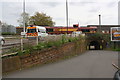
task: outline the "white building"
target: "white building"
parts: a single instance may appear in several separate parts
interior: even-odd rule
[[[4,24],[0,27],[3,27],[1,29],[1,33],[16,33],[16,30],[15,26],[11,25]]]

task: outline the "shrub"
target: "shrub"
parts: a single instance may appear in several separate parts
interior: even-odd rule
[[[65,43],[69,42],[73,42],[78,40],[80,38],[76,37],[66,37],[65,35],[62,36],[62,40],[53,41],[43,42],[38,43],[38,45],[34,46],[32,46],[28,44],[24,45],[24,49],[23,47],[24,51],[20,51],[19,49],[18,53],[18,57],[19,56],[26,54],[30,54],[34,52],[34,51],[41,50],[47,48],[53,47],[54,46],[58,47]]]
[[[72,42],[77,41],[79,39],[76,37],[72,37],[67,39],[69,40],[67,41]]]
[[[46,48],[46,43],[44,42],[40,42],[38,45],[33,47],[33,49],[38,50],[40,50]]]
[[[15,33],[7,32],[2,32],[2,35],[15,35]]]
[[[22,53],[24,52],[19,50],[17,54],[19,56],[25,55]]]
[[[68,38],[67,40],[66,35],[62,35],[62,42],[63,44],[67,42],[68,42]]]
[[[11,48],[7,51],[3,52],[1,53],[3,54],[8,54],[17,52],[21,49],[15,47],[15,46]]]
[[[52,41],[48,42],[46,42],[46,48],[48,48],[54,46],[54,42]]]
[[[10,49],[10,51],[11,53],[16,52],[19,50],[18,48],[14,47]]]
[[[114,51],[120,51],[120,48],[115,48],[117,49],[111,49]]]
[[[45,48],[49,48],[54,46],[58,47],[65,43],[69,42],[73,42],[78,40],[78,38],[77,37],[73,37],[67,38],[66,37],[64,34],[62,37],[62,40],[52,41],[44,42],[40,42],[38,45],[33,47],[34,50],[41,50]]]
[[[28,49],[23,51],[19,50],[17,53],[17,55],[20,56],[27,54],[28,54],[32,53],[30,51],[30,49]]]
[[[62,41],[60,40],[55,42],[54,41],[54,46],[58,47],[62,45]]]

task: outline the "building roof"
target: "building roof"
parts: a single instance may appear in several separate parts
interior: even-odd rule
[[[120,27],[120,25],[100,25],[102,27]],[[87,27],[99,27],[99,25],[91,25],[87,25]]]
[[[77,28],[80,29],[97,29],[97,27],[77,27],[76,30]],[[56,29],[66,29],[67,27],[45,27],[49,29],[51,28],[52,30],[53,28]],[[70,29],[76,29],[73,27],[68,27],[69,30]]]
[[[61,29],[66,29],[67,27],[45,27],[47,28],[51,29],[49,28],[53,28],[56,29],[54,28]],[[73,27],[68,27],[69,30],[70,29],[76,29]]]
[[[79,29],[97,29],[97,27],[79,27]]]

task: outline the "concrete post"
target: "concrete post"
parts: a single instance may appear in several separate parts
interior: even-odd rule
[[[37,46],[39,42],[39,37],[37,35],[36,37],[36,42]]]
[[[23,36],[21,36],[21,51],[23,51]]]

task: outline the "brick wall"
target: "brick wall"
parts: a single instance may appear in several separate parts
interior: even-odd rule
[[[80,54],[84,52],[85,52],[86,49],[85,40],[81,40],[76,42],[67,43],[59,47],[54,47],[47,49],[35,52],[31,54],[22,56],[18,57],[20,56],[16,56],[11,58],[3,58],[2,69],[3,73],[10,72],[15,70],[20,69],[31,67],[37,65],[43,64],[47,64],[47,63],[56,61],[60,60],[60,59],[65,57],[66,56],[74,55],[76,54]]]

